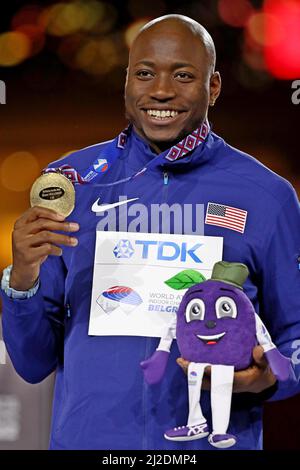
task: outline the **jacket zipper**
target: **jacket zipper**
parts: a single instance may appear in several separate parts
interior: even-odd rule
[[[163,195],[162,201],[163,203],[167,202],[168,191],[169,185],[169,176],[168,172],[164,171],[163,174],[163,186],[162,197]]]

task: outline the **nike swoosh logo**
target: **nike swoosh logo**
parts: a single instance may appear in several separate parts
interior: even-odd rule
[[[106,211],[111,209],[128,203],[140,199],[138,198],[134,198],[125,200],[110,204],[103,204],[105,205],[99,204],[100,197],[94,203],[91,208],[92,212],[98,213]]]

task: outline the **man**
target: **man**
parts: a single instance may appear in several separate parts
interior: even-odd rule
[[[210,131],[207,119],[208,106],[214,105],[220,92],[221,82],[219,73],[215,71],[215,49],[210,35],[195,21],[183,16],[169,15],[148,23],[139,34],[131,49],[125,91],[126,114],[132,126],[114,140],[83,149],[50,166],[59,167],[66,163],[88,180],[94,178],[89,184],[76,185],[76,207],[71,222],[44,208],[31,208],[16,222],[13,237],[13,267],[6,271],[2,282],[4,311],[3,316],[4,337],[8,351],[18,373],[28,382],[37,383],[56,369],[56,380],[50,448],[56,449],[211,449],[206,439],[178,443],[164,440],[164,430],[186,423],[187,414],[186,378],[176,363],[178,348],[173,345],[165,379],[160,385],[148,387],[143,380],[140,364],[157,347],[157,338],[88,336],[88,328],[97,219],[95,212],[100,204],[114,204],[120,196],[125,196],[129,208],[131,199],[137,199],[147,207],[154,203],[204,204],[207,214],[232,208],[242,211],[235,225],[206,217],[205,235],[224,237],[224,260],[245,263],[251,271],[245,289],[282,353],[290,357],[293,352],[293,341],[300,337],[298,251],[300,247],[300,216],[298,200],[290,185],[250,157],[232,148]],[[261,405],[265,398],[280,399],[297,393],[299,388],[288,382],[283,386],[277,384],[265,361],[260,346],[253,350],[253,367],[235,374],[230,430],[238,437],[236,449],[260,449],[262,444]],[[100,158],[108,160],[108,170],[100,176],[95,174],[92,164]],[[209,409],[209,394],[205,392],[203,410],[206,416]],[[179,362],[183,368],[187,366],[183,357]],[[117,219],[116,230],[121,226]]]

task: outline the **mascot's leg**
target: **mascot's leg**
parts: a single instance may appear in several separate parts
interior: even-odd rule
[[[206,419],[204,418],[200,404],[201,391],[201,387],[203,378],[204,370],[208,364],[200,363],[195,363],[191,362],[188,367],[188,380],[189,402],[189,407],[188,426],[194,426],[200,424],[206,423]]]
[[[188,369],[188,379],[189,401],[189,411],[188,424],[185,426],[181,426],[168,430],[164,435],[165,439],[176,441],[186,441],[198,439],[205,437],[209,434],[207,424],[201,410],[200,401],[201,387],[204,370],[207,364],[190,363]]]
[[[208,439],[209,443],[215,447],[220,448],[226,448],[235,445],[236,441],[236,437],[226,432],[229,424],[231,403],[234,371],[234,366],[216,365],[211,365],[211,400],[212,416],[213,430]]]

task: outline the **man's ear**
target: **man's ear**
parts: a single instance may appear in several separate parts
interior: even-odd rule
[[[128,79],[129,67],[127,66],[125,70],[126,75],[125,78],[125,90],[127,85]]]
[[[187,269],[189,270],[184,270],[176,274],[176,275],[169,279],[165,281],[165,285],[166,284],[173,289],[178,290],[187,289],[193,286],[202,282],[206,281],[206,279],[204,275],[198,271],[191,269]]]
[[[219,72],[217,71],[213,73],[210,79],[210,97],[209,104],[210,106],[214,106],[217,99],[220,94],[221,90],[221,77]]]

